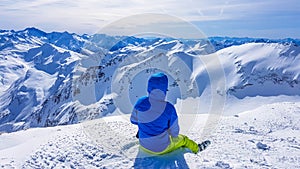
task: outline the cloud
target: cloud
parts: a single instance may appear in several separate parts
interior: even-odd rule
[[[101,28],[100,33],[112,35],[119,35],[142,36],[163,36],[177,38],[185,38],[194,39],[205,38],[204,34],[196,27],[191,23],[177,17],[169,15],[163,14],[147,13],[147,14],[132,15],[128,17],[123,18],[105,26]]]
[[[185,21],[194,23],[205,22],[205,23],[216,22],[224,23],[228,21],[235,21],[237,26],[240,21],[248,21],[260,23],[266,25],[265,21],[273,17],[279,20],[285,20],[291,18],[295,19],[294,15],[299,16],[300,3],[296,0],[288,0],[284,1],[280,0],[265,1],[257,0],[211,0],[207,1],[189,0],[180,1],[176,0],[151,0],[153,1],[145,0],[82,0],[17,0],[13,1],[7,0],[0,1],[0,21],[2,28],[16,29],[31,26],[35,26],[50,31],[53,29],[58,30],[68,30],[80,33],[92,33],[96,32],[101,28],[122,18],[138,14],[151,13],[165,14],[173,16]],[[296,20],[294,26],[300,25]],[[279,26],[273,21],[274,27]],[[145,24],[148,22],[144,20],[143,23]],[[153,23],[155,20],[151,20]]]

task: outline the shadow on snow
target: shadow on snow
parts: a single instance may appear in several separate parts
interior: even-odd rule
[[[155,155],[150,155],[139,148],[139,150],[136,158],[135,159],[134,166],[132,166],[136,169],[147,168],[147,169],[151,168],[155,169],[162,168],[169,168],[174,169],[172,168],[183,169],[187,169],[189,168],[184,157],[184,154],[189,152],[187,149],[183,148],[181,148],[177,150],[167,154],[162,155],[158,155],[154,156]]]

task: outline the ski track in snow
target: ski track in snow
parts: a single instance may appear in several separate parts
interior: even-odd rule
[[[298,136],[300,135],[300,103],[295,103],[287,102],[266,105],[253,110],[228,117],[223,117],[215,130],[209,138],[213,142],[207,149],[197,155],[191,153],[187,150],[181,149],[167,155],[156,157],[151,157],[139,158],[145,156],[145,152],[139,151],[137,142],[135,135],[137,128],[129,122],[129,116],[113,116],[73,125],[65,126],[52,127],[44,129],[34,129],[43,131],[50,130],[55,134],[48,134],[39,148],[34,149],[32,153],[27,155],[25,162],[13,158],[5,157],[5,148],[0,151],[1,156],[0,159],[0,168],[217,168],[300,168],[300,140]],[[198,142],[203,141],[199,132],[203,126],[204,120],[200,120],[198,125],[186,133],[190,138]],[[18,139],[18,135],[23,136],[29,134],[33,128],[26,131],[16,132],[14,139]],[[0,138],[1,143],[4,139],[8,134],[2,134]],[[6,148],[13,148],[13,146]]]

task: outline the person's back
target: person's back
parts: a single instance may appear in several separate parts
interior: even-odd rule
[[[152,99],[148,97],[144,97],[139,100],[135,106],[135,112],[133,112],[134,116],[132,116],[132,122],[138,125],[139,129],[139,134],[138,136],[140,140],[140,144],[144,147],[152,151],[157,152],[163,151],[170,143],[170,139],[169,135],[172,135],[173,137],[177,137],[179,133],[179,127],[177,121],[177,115],[173,105],[167,102],[154,100],[150,101]],[[136,119],[140,119],[139,123],[134,117],[138,117]],[[155,105],[157,106],[150,106]],[[165,109],[162,108],[165,107]]]
[[[162,154],[167,153],[176,149],[180,147],[187,147],[195,153],[197,153],[199,149],[198,145],[187,137],[179,134],[178,117],[175,109],[173,105],[165,100],[168,89],[168,79],[166,75],[162,73],[158,73],[152,75],[148,81],[148,96],[143,97],[138,100],[134,107],[131,117],[131,123],[138,125],[139,130],[138,134],[140,145],[147,151],[151,153],[158,154]]]

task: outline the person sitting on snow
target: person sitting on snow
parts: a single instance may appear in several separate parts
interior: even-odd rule
[[[135,105],[130,119],[132,123],[138,126],[138,131],[137,136],[139,140],[140,145],[143,150],[149,153],[159,155],[168,153],[173,151],[181,147],[189,148],[193,153],[197,153],[205,149],[210,143],[208,140],[198,144],[186,136],[179,133],[179,129],[177,112],[172,104],[165,100],[168,89],[168,77],[163,73],[156,73],[151,76],[148,81],[148,96],[146,96],[139,98]]]

